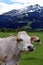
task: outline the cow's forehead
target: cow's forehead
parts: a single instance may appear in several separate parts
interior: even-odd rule
[[[38,39],[40,38],[36,36],[32,36],[36,39]]]
[[[20,32],[18,35],[19,38],[26,39],[30,39],[30,37],[27,33],[23,31],[24,32]]]
[[[19,34],[26,34],[26,31],[21,31],[19,32],[17,33]]]

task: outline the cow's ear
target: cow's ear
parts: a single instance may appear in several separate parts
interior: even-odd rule
[[[33,42],[35,41],[35,37],[33,36],[32,35],[30,41]]]
[[[17,40],[16,38],[17,42],[21,42],[20,41],[22,42],[23,40],[18,38],[17,36]]]
[[[19,38],[17,37],[16,41],[17,39],[17,42],[19,42]]]

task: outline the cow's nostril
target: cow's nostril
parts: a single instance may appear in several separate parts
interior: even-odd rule
[[[28,49],[31,49],[30,45],[29,47],[28,45]]]
[[[40,39],[38,39],[37,42],[40,42]]]
[[[28,46],[29,51],[34,51],[34,46]]]

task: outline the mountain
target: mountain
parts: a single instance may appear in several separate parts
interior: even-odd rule
[[[23,9],[19,9],[17,10],[15,9],[5,13],[1,15],[0,16],[0,28],[4,27],[9,28],[15,28],[13,29],[22,27],[26,26],[27,28],[36,29],[43,29],[43,6],[41,6],[37,4],[36,5],[32,5],[28,6]]]

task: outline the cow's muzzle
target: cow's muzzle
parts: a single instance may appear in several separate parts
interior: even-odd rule
[[[35,50],[34,46],[28,46],[28,48],[30,52]]]

